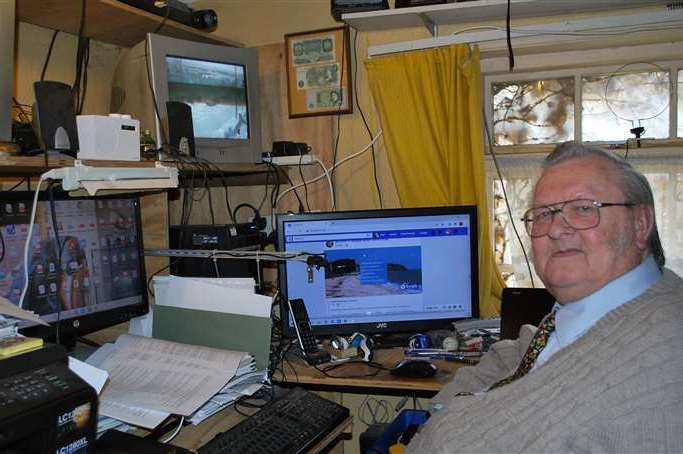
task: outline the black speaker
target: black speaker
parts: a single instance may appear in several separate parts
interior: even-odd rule
[[[514,339],[518,338],[519,330],[523,324],[529,324],[538,326],[542,320],[552,309],[556,300],[545,288],[513,288],[509,287],[503,289],[502,293],[501,312],[501,339]]]
[[[34,119],[35,127],[42,148],[47,151],[56,150],[75,157],[78,150],[78,139],[73,96],[70,86],[61,82],[53,81],[39,81],[34,83],[35,103]]]
[[[192,120],[192,111],[190,105],[181,102],[169,101],[166,104],[168,118],[169,138],[170,146],[176,151],[184,155],[195,156],[195,139]]]

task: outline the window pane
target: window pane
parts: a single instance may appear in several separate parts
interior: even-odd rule
[[[508,286],[531,287],[531,280],[523,251],[514,232],[505,201],[500,179],[496,179],[493,183],[494,239],[494,245],[495,257],[503,278]],[[528,254],[530,251],[530,241],[521,218],[531,204],[532,193],[537,177],[523,177],[521,178],[509,178],[504,181],[509,204],[513,213],[514,225]],[[534,271],[534,282],[536,286],[542,285]]]
[[[562,142],[574,139],[574,78],[569,78],[515,82],[492,83],[494,127],[494,137],[495,145],[506,145],[552,143]]]
[[[677,137],[683,137],[683,70],[678,70],[678,89],[677,93],[678,101],[677,117],[678,121],[677,130]]]
[[[633,128],[641,126],[645,128],[642,138],[668,138],[669,132],[669,73],[665,71],[652,71],[612,75],[591,76],[582,78],[582,141],[622,141],[636,136],[629,131]]]

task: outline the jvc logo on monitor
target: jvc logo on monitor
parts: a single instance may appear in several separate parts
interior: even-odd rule
[[[381,323],[378,323],[375,327],[375,329],[386,329],[388,328],[388,324],[385,322]]]

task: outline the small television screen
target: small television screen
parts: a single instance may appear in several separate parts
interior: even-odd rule
[[[148,308],[141,233],[139,199],[134,196],[121,196],[90,198],[70,198],[64,193],[57,193],[54,198],[54,210],[59,240],[57,244],[49,199],[42,194],[37,203],[35,220],[28,252],[28,265],[24,267],[24,258],[34,194],[30,192],[3,192],[0,210],[0,230],[4,247],[0,264],[0,295],[28,310],[33,311],[46,321],[53,324],[60,320],[63,333],[72,332],[79,335],[125,321],[132,317],[146,313]],[[28,329],[24,333],[48,338],[52,333],[23,321],[20,327]],[[28,272],[28,287],[22,303],[21,296],[26,279]]]
[[[248,98],[244,65],[201,60],[176,56],[166,56],[166,63],[168,87],[168,97],[170,101],[184,102],[190,106],[192,111],[192,120],[195,137],[215,139],[249,139]]]
[[[318,334],[344,334],[359,331],[367,334],[416,331],[448,327],[453,320],[478,316],[477,239],[476,208],[471,206],[282,215],[278,217],[278,246],[283,251],[322,254],[327,264],[319,269],[309,268],[306,263],[290,261],[280,267],[280,287],[286,299],[302,298],[306,305],[313,331]],[[292,326],[288,314],[283,314],[286,333],[291,334]]]

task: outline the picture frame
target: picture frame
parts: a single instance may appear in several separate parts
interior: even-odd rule
[[[353,107],[352,78],[351,74],[349,30],[346,26],[285,34],[285,46],[289,118],[294,118],[325,115],[335,115],[352,113]]]

